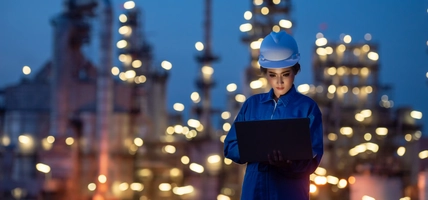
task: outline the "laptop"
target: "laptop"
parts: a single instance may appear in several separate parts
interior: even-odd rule
[[[239,152],[241,161],[246,162],[259,162],[268,161],[268,154],[272,154],[273,150],[280,150],[285,160],[304,160],[313,159],[309,125],[310,121],[309,118],[292,118],[290,119],[281,119],[267,120],[247,121],[235,122],[235,127],[237,138]]]

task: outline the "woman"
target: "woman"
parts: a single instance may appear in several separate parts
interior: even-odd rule
[[[323,153],[323,142],[322,115],[316,103],[310,98],[297,92],[294,85],[294,81],[295,77],[300,70],[300,66],[299,62],[300,56],[297,44],[293,37],[288,34],[284,31],[273,32],[266,36],[261,44],[260,49],[259,61],[261,72],[265,75],[268,82],[272,89],[267,93],[256,94],[247,99],[243,105],[235,120],[236,121],[264,120],[286,118],[309,118],[312,145],[312,149],[314,157],[310,160],[285,160],[282,156],[281,152],[275,151],[267,155],[269,162],[261,162],[247,163],[246,171],[243,183],[242,190],[241,199],[246,200],[260,199],[261,200],[277,199],[284,200],[304,200],[309,199],[309,187],[310,183],[309,176],[318,166],[321,160]],[[244,164],[240,160],[234,124],[226,137],[224,144],[224,152],[225,156],[237,163]]]

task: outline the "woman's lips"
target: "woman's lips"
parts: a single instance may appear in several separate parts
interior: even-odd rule
[[[284,90],[284,87],[276,87],[276,89],[280,90]]]

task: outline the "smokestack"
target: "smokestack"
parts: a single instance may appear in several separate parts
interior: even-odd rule
[[[113,12],[111,2],[108,0],[103,0],[100,16],[100,65],[98,69],[97,88],[97,135],[99,138],[99,148],[98,177],[105,177],[106,182],[98,178],[97,183],[96,192],[94,196],[94,200],[104,200],[107,196],[109,181],[109,176],[108,172],[109,166],[109,142],[108,138],[110,131],[110,122],[112,113],[113,103],[112,93],[113,87],[113,80],[110,73],[110,70],[112,66],[112,57],[113,49],[112,45],[113,37],[112,38],[113,26],[112,22]]]

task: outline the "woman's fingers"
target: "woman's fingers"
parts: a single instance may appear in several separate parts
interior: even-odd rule
[[[268,154],[268,158],[269,164],[274,165],[276,165],[278,160],[277,156],[274,150],[271,154]]]
[[[279,162],[283,162],[284,160],[282,156],[282,154],[278,149],[277,155],[278,153],[278,160]]]
[[[271,154],[268,154],[268,158],[269,164],[279,166],[287,166],[292,163],[291,162],[290,160],[285,160],[282,154],[279,150],[273,150]]]
[[[278,160],[278,154],[275,149],[274,151],[273,149],[273,161],[277,162]]]
[[[268,154],[268,160],[269,164],[274,164],[271,154]]]

